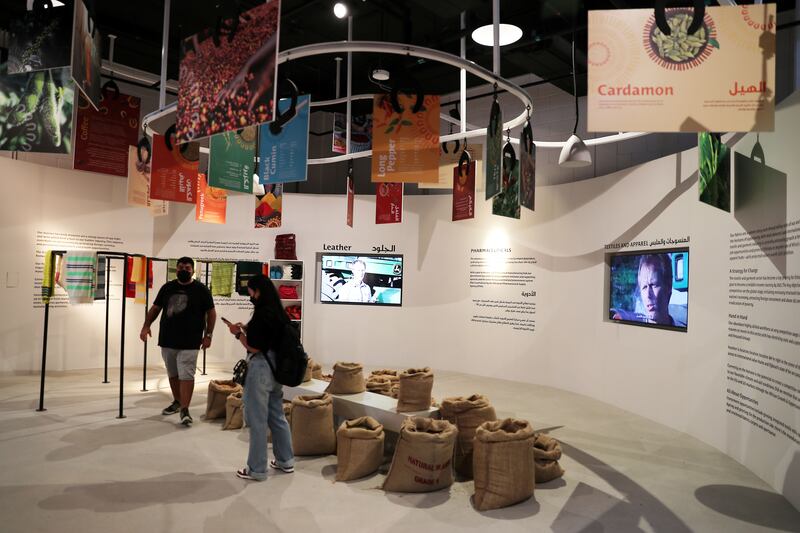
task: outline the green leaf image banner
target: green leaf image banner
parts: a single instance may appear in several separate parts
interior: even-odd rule
[[[496,116],[491,117],[488,129],[487,136],[486,160],[484,164],[485,180],[485,197],[487,201],[501,192],[502,154],[502,124],[503,126],[502,111],[499,106],[493,107],[493,112]]]
[[[493,198],[492,213],[495,215],[518,219],[520,218],[520,166],[518,161],[514,167],[509,178],[507,187]],[[505,183],[505,174],[502,179]]]
[[[699,197],[700,201],[707,204],[730,213],[730,152],[728,146],[722,142],[721,134],[717,133],[701,132],[698,136],[699,174]]]
[[[239,133],[231,131],[212,136],[210,140],[209,173],[209,186],[226,189],[232,191],[248,193],[252,192],[252,183],[254,167],[256,127],[247,127]]]

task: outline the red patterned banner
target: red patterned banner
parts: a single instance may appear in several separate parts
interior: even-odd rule
[[[403,183],[378,183],[376,186],[376,224],[381,224],[402,223]]]

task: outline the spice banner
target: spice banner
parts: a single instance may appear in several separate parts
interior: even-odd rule
[[[370,150],[372,147],[372,131],[373,123],[371,114],[357,115],[352,116],[351,125],[351,138],[350,149],[351,153],[355,153]],[[342,113],[334,113],[334,120],[332,144],[332,152],[342,154],[346,153],[346,114]]]
[[[418,97],[398,94],[398,100],[403,112],[397,113],[393,107],[389,95],[382,94],[374,96],[373,111],[373,127],[372,182],[395,182],[433,183],[438,182],[440,102],[439,96],[427,95],[419,112],[415,114],[413,109]]]
[[[743,6],[707,6],[701,27],[693,34],[687,34],[694,12],[692,8],[666,9],[666,16],[671,35],[665,35],[657,26],[653,9],[589,11],[588,44],[588,132],[627,131],[770,131],[774,130],[776,18],[775,3]]]
[[[199,148],[195,142],[188,146],[173,145],[172,150],[167,147],[163,136],[155,134],[152,139],[153,154],[152,159],[150,198],[194,204],[197,174],[199,170],[199,161],[193,158],[196,154],[199,158]],[[184,150],[190,156],[191,160],[184,154]]]
[[[197,186],[196,221],[219,224],[225,224],[226,220],[227,194],[227,190],[220,188],[212,187],[208,185],[206,174],[202,173],[197,173]]]
[[[47,69],[69,67],[71,63],[70,53],[71,49],[74,14],[73,8],[66,6],[55,7],[39,10],[29,10],[22,16],[11,21],[9,29],[11,35],[8,58],[8,74],[14,74]]]
[[[438,181],[435,183],[421,183],[417,185],[421,189],[452,189],[453,185],[453,167],[458,164],[462,151],[463,145],[459,146],[458,150],[454,150],[455,144],[451,141],[448,145],[448,153],[443,152],[440,143],[439,170]],[[484,146],[481,144],[468,144],[467,149],[471,160],[476,162],[476,190],[483,190],[484,184]]]
[[[310,109],[310,95],[298,96],[296,107],[296,115],[285,124],[277,134],[271,132],[269,124],[260,125],[259,133],[259,178],[262,184],[275,183],[298,182],[307,180],[308,143],[309,137]],[[280,100],[278,105],[280,114],[285,112],[290,108],[291,102],[289,98]]]
[[[248,127],[238,132],[231,131],[212,136],[210,140],[209,168],[208,181],[210,186],[239,192],[251,193],[252,188],[256,141],[256,127]]]
[[[282,226],[282,207],[283,183],[265,184],[265,195],[255,197],[255,228],[277,228]]]
[[[354,201],[354,180],[352,176],[348,175],[347,178],[347,200],[346,219],[346,223],[349,227],[353,228]]]
[[[403,182],[399,183],[380,183],[376,184],[376,224],[383,224],[398,223],[402,222]]]
[[[150,176],[151,168],[150,163],[146,161],[140,162],[137,156],[137,149],[134,145],[128,148],[128,164],[127,199],[128,205],[139,207],[145,207],[149,208],[153,216],[161,216],[168,213],[168,202],[161,200],[152,200],[150,197]],[[143,157],[149,157],[149,154],[145,155],[143,152]]]
[[[500,193],[493,198],[492,213],[495,215],[518,219],[521,217],[520,200],[520,164],[517,162],[510,173],[508,171],[507,158],[504,158],[502,185],[502,189]]]
[[[99,108],[101,99],[101,79],[102,37],[86,5],[84,0],[75,0],[73,31],[71,74],[76,85],[87,98],[95,109]]]
[[[698,184],[700,201],[717,208],[730,212],[730,177],[730,159],[731,155],[728,146],[721,140],[721,134],[702,132],[698,136],[699,175]]]
[[[137,144],[137,136],[139,128],[140,98],[107,91],[102,92],[99,110],[94,110],[81,94],[77,112],[74,157],[74,169],[108,174],[124,177],[128,175],[129,146]]]
[[[11,75],[0,74],[0,150],[48,153],[70,153],[73,124],[74,86],[70,78],[69,68],[64,68]]]
[[[177,119],[177,142],[184,142],[271,121],[275,115],[274,106],[276,91],[278,34],[280,14],[280,0],[269,0],[242,14],[236,19],[226,20],[216,40],[211,28],[186,39],[182,43],[182,57],[180,65]]]
[[[500,192],[502,172],[502,128],[503,122],[501,109],[498,101],[495,99],[491,108],[489,124],[487,128],[487,135],[486,140],[487,144],[486,153],[485,174],[485,199],[489,200]]]
[[[456,221],[474,218],[475,210],[476,161],[471,161],[468,165],[458,166],[452,169],[453,183],[452,212],[452,220]]]

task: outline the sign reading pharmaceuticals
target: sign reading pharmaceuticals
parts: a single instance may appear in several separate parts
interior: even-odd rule
[[[625,131],[720,131],[725,132],[774,130],[776,19],[775,3],[755,5],[707,7],[699,29],[693,33],[688,32],[693,20],[693,8],[666,9],[669,36],[659,29],[653,9],[589,11],[588,52],[588,130],[592,132]]]

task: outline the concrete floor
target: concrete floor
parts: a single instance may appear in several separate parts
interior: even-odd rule
[[[537,531],[573,532],[800,531],[800,513],[749,471],[725,455],[692,438],[632,414],[585,397],[550,388],[452,373],[436,373],[435,397],[486,393],[500,415],[524,417],[563,442],[565,478],[536,487],[535,499],[506,509],[479,513],[470,506],[472,483],[457,483],[448,491],[416,495],[388,494],[380,490],[383,473],[352,483],[334,483],[336,456],[299,460],[295,474],[277,474],[262,484],[235,479],[233,471],[244,464],[247,452],[248,431],[221,431],[221,421],[202,422],[208,380],[227,378],[228,369],[219,367],[198,378],[193,413],[196,424],[189,430],[178,425],[176,416],[162,417],[159,412],[171,400],[163,371],[152,370],[147,393],[141,393],[141,372],[133,369],[126,374],[126,419],[116,420],[118,383],[102,384],[100,371],[79,371],[49,374],[44,413],[33,412],[38,400],[38,376],[0,376],[0,528],[1,532],[66,531],[160,532],[289,531],[294,533],[324,531]]]

